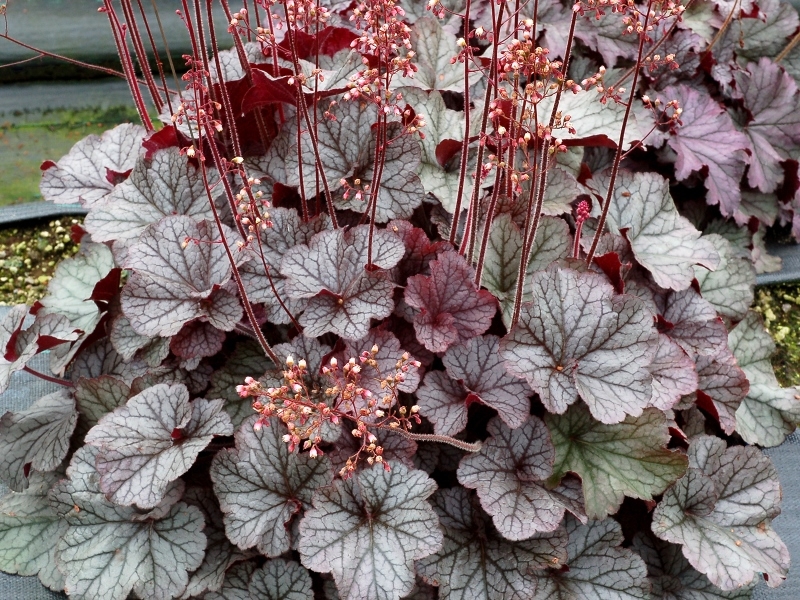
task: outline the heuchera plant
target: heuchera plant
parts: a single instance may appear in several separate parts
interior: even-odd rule
[[[235,11],[226,1],[183,0],[179,12],[193,45],[181,83],[159,59],[157,76],[145,67],[147,47],[158,56],[157,31],[129,0],[103,2],[141,120],[80,141],[62,160],[43,164],[42,194],[55,203],[80,202],[87,210],[79,254],[60,264],[44,298],[32,308],[14,307],[1,325],[0,389],[21,369],[57,383],[59,390],[0,420],[0,477],[13,491],[0,501],[0,567],[82,599],[355,599],[747,599],[760,576],[775,587],[786,577],[790,555],[770,524],[780,511],[780,485],[772,463],[758,448],[780,445],[800,418],[797,390],[780,388],[769,362],[775,346],[751,307],[756,272],[779,268],[762,243],[767,226],[790,223],[800,238],[800,118],[798,14],[775,0],[578,0],[355,0],[257,0]],[[53,374],[37,373],[26,362],[47,349]],[[147,90],[164,126],[157,130],[140,89]],[[230,24],[226,33],[213,28],[219,10]]]

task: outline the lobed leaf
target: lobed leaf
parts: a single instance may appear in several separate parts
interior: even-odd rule
[[[664,411],[671,409],[679,402],[682,396],[690,394],[698,389],[698,377],[693,360],[678,344],[665,334],[659,334],[657,350],[649,369],[653,377],[652,388],[652,397],[649,405]]]
[[[710,271],[701,267],[694,267],[695,277],[699,284],[701,295],[711,303],[720,315],[735,320],[741,320],[746,314],[754,299],[755,273],[751,260],[747,257],[738,256],[735,252],[729,241],[716,234],[704,236],[715,245],[720,257],[720,263],[716,270]]]
[[[698,404],[716,417],[723,431],[729,434],[733,433],[736,426],[735,414],[743,400],[748,393],[749,385],[746,375],[738,365],[736,359],[727,348],[715,356],[700,356],[696,358],[696,367],[698,375],[698,392],[696,396]]]
[[[313,596],[311,578],[306,569],[296,562],[277,558],[268,561],[259,569],[254,572],[250,581],[249,590],[251,598],[260,598],[266,600],[306,600]]]

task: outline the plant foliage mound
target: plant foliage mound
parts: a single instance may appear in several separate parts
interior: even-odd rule
[[[366,600],[748,598],[758,579],[777,587],[787,575],[790,555],[771,525],[780,512],[781,489],[775,469],[760,448],[781,444],[800,419],[798,390],[780,388],[769,362],[775,347],[751,307],[756,273],[781,267],[763,245],[767,227],[786,227],[800,237],[800,59],[797,12],[778,1],[561,0],[363,0],[355,2],[259,0],[235,11],[227,3],[184,0],[179,11],[194,45],[178,91],[166,65],[140,70],[157,31],[125,1],[103,3],[142,120],[81,141],[62,159],[44,164],[43,193],[51,202],[81,202],[90,213],[72,233],[82,250],[61,264],[40,303],[13,308],[0,326],[0,388],[24,370],[52,381],[58,390],[0,419],[0,478],[12,491],[0,501],[0,570],[39,577],[44,585],[78,599],[326,599]],[[47,350],[52,373],[36,373],[27,362]],[[140,89],[147,89],[163,123],[155,127]],[[209,27],[220,10],[230,24],[226,32]]]

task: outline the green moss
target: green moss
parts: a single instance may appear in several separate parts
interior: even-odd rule
[[[47,285],[59,261],[73,255],[78,249],[78,245],[73,242],[70,236],[70,227],[83,223],[81,218],[65,217],[53,221],[22,227],[0,230],[0,305],[9,305],[23,303],[31,305],[46,294]]]
[[[800,283],[789,284],[759,288],[756,294],[756,302],[753,308],[763,316],[766,327],[776,342],[777,350],[772,360],[778,379],[783,386],[800,386]]]

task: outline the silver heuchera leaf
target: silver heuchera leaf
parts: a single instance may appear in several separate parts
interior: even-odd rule
[[[678,292],[670,292],[662,298],[657,298],[659,312],[667,323],[667,335],[681,346],[690,356],[703,355],[716,355],[727,346],[727,331],[715,308],[692,288]]]
[[[281,260],[285,254],[298,244],[308,244],[313,235],[331,227],[330,218],[324,213],[304,223],[295,209],[273,208],[269,212],[272,226],[264,230],[259,230],[260,244],[251,244],[246,251],[252,257],[239,270],[249,298],[252,302],[260,302],[264,304],[268,320],[275,324],[287,324],[291,322],[285,310],[281,307],[279,298],[283,301],[289,311],[295,316],[306,306],[302,300],[295,300],[284,293],[285,277],[279,272]],[[265,263],[269,270],[269,277],[265,271]]]
[[[209,443],[215,435],[231,435],[233,430],[229,417],[222,409],[223,401],[199,399],[189,402],[189,393],[184,385],[157,384],[132,397],[127,403],[104,417],[90,430],[85,439],[86,444],[98,447],[97,468],[100,475],[100,488],[113,501],[123,505],[135,504],[142,508],[152,508],[161,502],[169,484],[188,470],[198,455]]]
[[[102,202],[93,207],[85,221],[85,227],[95,241],[128,240],[136,239],[150,225],[169,215],[185,215],[199,220],[213,218],[205,186],[199,170],[192,165],[187,157],[181,155],[178,148],[168,148],[156,152],[149,160],[143,157],[138,160],[129,178],[121,184]],[[219,179],[216,169],[206,168],[210,186],[216,184]]]
[[[97,378],[79,378],[75,386],[74,394],[79,415],[76,430],[78,437],[82,440],[88,431],[104,416],[126,403],[131,394],[131,387],[123,381],[110,375],[103,375]]]
[[[57,484],[50,493],[50,503],[69,527],[57,547],[57,562],[66,578],[66,590],[70,597],[82,600],[126,600],[131,592],[143,600],[160,600],[176,597],[184,591],[188,582],[188,573],[198,568],[203,560],[206,538],[203,533],[204,519],[200,509],[176,501],[182,488],[178,485],[167,497],[165,503],[148,512],[141,512],[132,507],[123,507],[108,501],[98,487],[99,476],[94,467],[98,448],[85,445],[76,452],[67,471],[68,479]]]
[[[74,397],[64,388],[37,400],[29,409],[14,413],[6,412],[0,420],[0,479],[15,491],[21,491],[28,487],[29,480],[27,474],[30,469],[41,472],[51,471],[57,468],[69,450],[69,441],[77,422],[77,414]]]
[[[678,213],[670,193],[668,180],[653,172],[636,173],[621,170],[617,178],[607,223],[612,233],[620,233],[624,230],[637,261],[651,273],[656,283],[663,288],[681,290],[688,288],[695,276],[692,265],[699,264],[713,271],[719,266],[719,255],[714,245],[706,238],[701,238],[701,233],[685,218]],[[607,190],[608,178],[594,176],[591,181],[592,186],[603,193]]]
[[[530,411],[529,388],[523,381],[508,375],[503,366],[498,352],[499,337],[491,335],[471,339],[463,345],[450,347],[442,358],[450,380],[441,372],[431,371],[426,375],[424,384],[418,393],[421,414],[433,422],[435,433],[443,435],[454,435],[466,427],[468,405],[474,401],[478,401],[498,411],[500,418],[511,428],[520,427],[528,418]]]
[[[491,437],[485,442],[479,453],[469,454],[462,459],[457,473],[459,482],[466,487],[476,490],[484,510],[492,516],[494,524],[502,536],[510,540],[522,540],[530,538],[539,532],[551,532],[558,528],[567,509],[585,519],[580,505],[561,494],[546,487],[545,482],[551,475],[555,453],[547,428],[541,420],[534,416],[520,428],[511,430],[495,417],[488,423],[488,431]]]
[[[242,549],[255,547],[263,554],[274,558],[293,548],[297,543],[292,534],[294,518],[300,511],[310,509],[313,490],[330,483],[332,476],[329,460],[325,457],[313,459],[306,453],[291,453],[282,438],[287,428],[275,417],[259,430],[254,430],[257,414],[244,421],[236,435],[236,449],[223,450],[216,455],[211,465],[211,477],[224,517],[225,527],[228,538]]]
[[[306,600],[313,597],[311,577],[306,569],[294,561],[277,558],[268,561],[259,569],[253,573],[249,586],[250,597],[268,600]]]
[[[313,508],[307,511],[300,525],[299,553],[304,566],[319,572],[333,572],[341,600],[396,600],[411,592],[414,585],[414,562],[439,550],[443,543],[437,517],[427,500],[436,489],[436,484],[423,471],[411,470],[397,462],[389,471],[377,466],[359,473],[346,481],[337,480],[331,486],[319,488],[313,496]]]
[[[661,540],[646,532],[639,532],[634,536],[632,547],[644,560],[647,565],[649,577],[652,587],[653,599],[669,598],[676,600],[750,600],[754,585],[750,584],[731,591],[724,591],[711,584],[707,577],[692,568],[681,552],[681,547]]]
[[[186,599],[200,595],[207,591],[219,591],[223,586],[226,570],[237,562],[245,560],[251,556],[252,552],[244,552],[240,550],[227,539],[224,528],[222,513],[211,490],[206,488],[190,487],[185,493],[182,500],[191,506],[198,507],[203,514],[205,521],[204,533],[208,540],[205,555],[202,563],[198,569],[191,573],[187,587],[181,598]]]
[[[715,356],[699,356],[696,360],[696,367],[698,375],[698,393],[693,397],[705,409],[716,416],[722,429],[728,434],[732,434],[736,426],[735,414],[749,390],[749,384],[747,378],[729,349],[725,349]]]
[[[748,392],[736,411],[735,415],[737,431],[747,443],[770,447],[780,445],[789,434],[795,430],[796,424],[800,419],[800,401],[796,398],[797,388],[781,388],[774,373],[770,360],[775,351],[775,343],[764,327],[760,315],[750,310],[747,315],[729,334],[729,345],[739,365],[746,375],[750,385]]]
[[[0,499],[0,570],[7,573],[25,576],[38,575],[41,582],[53,591],[61,591],[64,586],[64,576],[57,570],[55,552],[57,543],[66,531],[67,525],[50,506],[47,495],[51,486],[60,479],[58,473],[39,474],[33,473],[30,479],[30,485],[24,492],[18,493],[12,492]]]
[[[566,563],[566,533],[563,527],[549,533],[537,535],[527,540],[512,542],[501,537],[492,527],[488,518],[483,512],[473,494],[461,487],[438,490],[431,500],[444,532],[444,542],[440,551],[417,562],[417,570],[425,580],[439,586],[439,597],[443,600],[493,600],[497,598],[512,600],[526,600],[532,597],[536,587],[536,577],[530,575],[528,571]]]
[[[165,218],[147,230],[129,252],[125,267],[135,271],[123,289],[121,298],[122,310],[136,332],[142,335],[167,337],[177,334],[185,323],[193,319],[202,318],[223,331],[230,331],[242,317],[242,309],[238,299],[225,289],[218,289],[231,279],[231,266],[215,224],[207,221],[198,223],[186,216],[173,216]],[[233,250],[238,266],[247,259],[246,255],[235,250],[234,233],[224,225],[223,232]]]
[[[222,367],[212,374],[208,396],[225,400],[225,410],[229,414],[234,428],[238,428],[245,419],[254,414],[252,406],[252,398],[241,398],[236,391],[236,385],[241,385],[248,376],[259,379],[270,369],[275,367],[270,359],[266,357],[263,350],[258,343],[253,340],[242,340],[237,343],[235,350]]]
[[[750,583],[758,572],[768,575],[768,585],[775,587],[785,579],[789,563],[788,549],[771,527],[771,519],[780,513],[781,490],[776,471],[770,460],[756,448],[739,446],[727,448],[724,440],[710,436],[698,436],[693,439],[689,448],[689,469],[684,477],[667,490],[653,513],[652,531],[661,539],[682,545],[684,556],[694,568],[707,576],[713,584],[724,590],[734,590]]]
[[[518,277],[519,261],[523,242],[521,228],[515,223],[511,214],[505,213],[497,216],[493,221],[486,253],[482,283],[500,302],[504,322],[509,326],[513,310]],[[572,240],[567,223],[562,219],[542,216],[532,248],[526,272],[528,280],[536,272],[544,269],[556,260],[568,257],[571,248]],[[523,302],[531,301],[531,294],[527,287],[523,292]]]
[[[666,449],[670,437],[664,412],[649,408],[638,418],[628,417],[621,423],[608,425],[595,421],[583,405],[576,405],[563,415],[548,415],[546,420],[555,449],[554,474],[559,478],[569,471],[581,477],[587,515],[593,519],[601,519],[618,511],[625,495],[651,501],[653,496],[659,494],[686,472],[687,457],[679,451]]]
[[[301,244],[285,255],[281,264],[281,274],[286,277],[285,290],[290,298],[307,300],[306,310],[300,318],[306,337],[317,337],[330,331],[346,339],[356,340],[366,336],[371,318],[383,318],[391,314],[395,304],[392,296],[394,285],[382,270],[367,270],[370,226],[364,225],[347,230],[341,229],[323,231],[313,236],[308,245]],[[390,231],[375,229],[373,240],[373,265],[383,270],[392,268],[402,259],[405,249],[403,242]]]
[[[679,402],[682,396],[690,394],[698,388],[698,378],[693,359],[681,348],[679,344],[666,335],[659,334],[657,351],[649,370],[653,376],[651,406],[663,410],[669,410]]]
[[[94,243],[83,243],[78,254],[59,263],[53,276],[48,285],[48,294],[40,301],[44,308],[39,311],[42,315],[59,314],[66,316],[74,327],[88,334],[92,332],[100,319],[100,312],[96,304],[91,298],[96,284],[106,277],[115,266],[112,253],[106,245]]]
[[[741,320],[746,314],[754,299],[755,271],[750,258],[738,256],[728,240],[716,234],[711,234],[704,237],[715,245],[720,257],[719,267],[714,271],[709,271],[705,268],[694,266],[695,276],[699,284],[702,296],[711,303],[720,315],[735,320]]]
[[[419,311],[414,317],[414,327],[419,341],[431,352],[443,352],[453,345],[466,342],[488,330],[497,308],[496,299],[487,291],[478,289],[474,282],[474,270],[463,257],[453,251],[446,251],[430,263],[431,276],[416,275],[408,279],[405,292],[405,303]]]
[[[648,370],[656,349],[657,335],[650,312],[638,297],[614,294],[612,287],[601,274],[582,273],[552,265],[548,270],[535,274],[532,280],[533,302],[522,306],[519,322],[501,342],[500,352],[510,373],[523,377],[539,395],[548,411],[561,414],[580,397],[586,402],[595,418],[605,423],[619,423],[628,415],[639,415],[650,400],[652,391],[652,377]]]
[[[560,571],[555,569],[540,573],[537,592],[535,600],[651,600],[646,564],[635,552],[621,547],[623,540],[622,527],[611,518],[582,525],[575,519],[568,517],[566,523],[569,540],[567,548],[568,557],[566,563],[569,568]]]
[[[249,589],[250,578],[256,569],[256,564],[252,561],[248,561],[235,564],[225,574],[225,579],[221,589],[217,591],[208,592],[203,596],[203,600],[251,600]]]
[[[134,166],[137,157],[143,153],[142,142],[147,134],[143,126],[131,124],[123,124],[105,132],[101,136],[90,135],[77,142],[66,155],[43,171],[40,190],[45,200],[59,204],[79,203],[86,207],[90,208],[108,195],[114,188],[116,178],[126,176]]]

